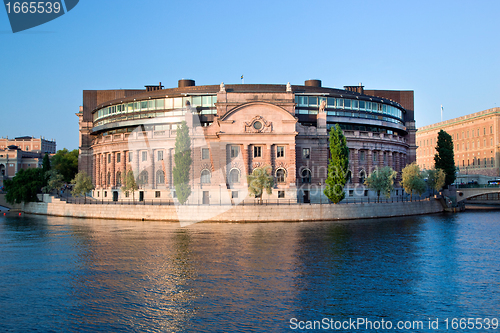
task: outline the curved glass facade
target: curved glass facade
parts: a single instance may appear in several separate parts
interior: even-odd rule
[[[332,116],[339,116],[356,118],[375,119],[404,125],[403,116],[403,112],[400,108],[386,104],[377,102],[346,98],[339,98],[318,96],[296,95],[295,99],[296,105],[296,114],[318,114],[318,109],[322,102],[325,101],[327,115]]]
[[[144,118],[165,117],[173,116],[174,117],[183,116],[186,112],[184,109],[187,101],[189,101],[192,107],[198,109],[201,115],[208,114],[216,114],[215,104],[217,100],[217,95],[205,95],[201,96],[190,96],[169,98],[151,99],[119,104],[101,108],[93,113],[93,118],[94,126],[103,125],[110,122]],[[162,112],[155,112],[157,111],[164,111]],[[128,115],[130,113],[134,114]]]

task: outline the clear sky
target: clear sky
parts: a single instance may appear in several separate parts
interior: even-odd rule
[[[176,87],[180,78],[195,79],[197,85],[241,83],[240,76],[244,75],[246,83],[301,84],[308,79],[321,79],[324,86],[337,88],[362,82],[366,89],[415,90],[415,116],[419,127],[440,121],[440,104],[444,107],[444,120],[500,106],[500,68],[499,25],[500,1],[335,1],[225,1],[109,0],[101,1],[82,0],[74,9],[57,19],[24,32],[12,34],[5,8],[0,9],[0,137],[30,135],[56,139],[57,148],[78,149],[78,119],[76,114],[82,102],[82,90],[140,88],[160,82],[166,87]]]

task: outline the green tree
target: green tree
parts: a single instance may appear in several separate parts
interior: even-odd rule
[[[439,191],[445,184],[445,180],[446,176],[445,172],[441,169],[436,169],[432,168],[434,169],[429,169],[427,172],[427,183],[430,188],[434,191],[434,190]]]
[[[349,150],[347,146],[346,139],[342,132],[339,125],[335,123],[335,126],[330,129],[330,136],[329,141],[331,156],[328,167],[328,172],[324,194],[335,204],[343,200],[345,196],[344,187],[347,181],[347,177],[349,160]]]
[[[52,168],[58,171],[63,177],[64,182],[69,183],[74,178],[78,171],[78,157],[79,153],[78,149],[73,150],[69,151],[65,148],[60,150],[51,158],[51,162]]]
[[[91,191],[94,188],[91,177],[84,171],[81,171],[77,173],[75,177],[71,182],[74,186],[72,191],[72,195],[77,196],[84,196],[84,203],[86,203],[86,199],[87,193]]]
[[[451,136],[446,131],[440,130],[438,134],[436,149],[437,152],[434,157],[435,165],[435,169],[442,169],[446,175],[445,180],[445,185],[448,186],[455,182],[456,174],[455,176],[456,170],[454,159],[454,149],[453,140]]]
[[[274,184],[274,179],[271,174],[271,167],[270,165],[259,167],[254,169],[251,174],[247,176],[247,180],[249,188],[249,193],[256,198],[260,198],[260,203],[262,203],[262,196],[264,189],[270,195],[272,192],[272,188]]]
[[[41,188],[44,186],[44,179],[43,169],[37,168],[32,168],[28,169],[20,169],[12,180],[5,180],[5,189],[7,192],[6,197],[6,201],[10,203],[33,202],[37,201],[37,193],[40,193]]]
[[[420,170],[418,165],[414,162],[405,167],[402,171],[402,179],[401,184],[406,192],[410,194],[412,199],[413,191],[420,195],[425,192],[426,186],[423,176]]]
[[[189,134],[189,129],[185,120],[183,121],[177,130],[175,146],[175,152],[174,156],[175,166],[173,170],[173,180],[178,200],[183,205],[187,200],[191,193],[191,188],[189,183],[190,177],[190,171],[192,162],[191,153],[191,140]]]
[[[54,169],[52,169],[45,173],[45,177],[47,180],[47,185],[43,187],[43,192],[45,193],[49,193],[54,190],[60,188],[64,185],[63,176]]]
[[[135,191],[138,190],[138,186],[135,180],[133,171],[129,170],[128,172],[123,174],[122,177],[122,191],[128,196],[130,191],[133,195],[133,202],[135,202]]]
[[[49,155],[50,154],[46,153],[45,154],[42,161],[42,165],[43,173],[46,174],[46,172],[50,171],[51,169],[51,165]]]
[[[376,170],[365,180],[364,184],[371,189],[377,192],[378,200],[379,202],[380,194],[382,194],[388,198],[389,198],[392,191],[394,187],[394,180],[398,173],[391,168],[391,167],[387,166]]]

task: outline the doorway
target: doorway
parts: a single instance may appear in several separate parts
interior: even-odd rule
[[[309,190],[304,190],[303,193],[303,202],[306,203],[310,203],[310,194]]]
[[[210,201],[209,196],[209,191],[203,191],[203,204],[205,205],[209,205]]]
[[[139,194],[139,200],[140,202],[144,201],[144,191],[140,191]]]

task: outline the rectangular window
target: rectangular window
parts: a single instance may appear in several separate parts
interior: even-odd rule
[[[107,191],[104,191],[104,197],[107,197]]]
[[[238,191],[232,191],[232,197],[233,199],[237,199],[238,197]]]
[[[349,190],[349,195],[351,198],[354,194],[354,190]]]
[[[159,110],[163,110],[164,108],[164,99],[157,99],[156,102],[156,109]]]
[[[310,148],[303,148],[302,151],[302,155],[303,159],[309,159],[310,157]]]
[[[161,196],[161,192],[159,191],[155,191],[155,198],[160,198]]]
[[[490,126],[490,134],[492,134],[493,133],[492,128],[492,126]]]
[[[374,151],[372,154],[373,158],[373,162],[377,162],[377,152]],[[424,142],[425,144],[425,141]]]
[[[129,162],[131,162],[133,161],[133,153],[131,152],[129,152],[129,160],[128,158]]]
[[[144,151],[142,153],[142,161],[147,161],[147,153],[148,152]]]
[[[230,150],[231,158],[235,158],[238,157],[239,153],[239,146],[231,146],[231,152]]]
[[[120,163],[121,161],[121,154],[119,153],[116,154],[116,159],[117,163]]]
[[[129,192],[125,192],[125,197],[128,198],[129,196]],[[99,194],[99,193],[98,192],[98,194]]]
[[[108,154],[108,163],[111,163],[111,154]]]
[[[362,151],[360,153],[360,160],[363,161],[365,160],[365,153],[366,152]]]
[[[260,146],[254,146],[253,149],[253,157],[256,158],[262,157],[262,147]]]
[[[163,151],[158,151],[157,157],[158,159],[158,161],[162,161],[163,159]]]
[[[285,191],[278,191],[278,198],[285,198]]]
[[[277,158],[281,158],[285,157],[285,147],[283,146],[277,146],[277,150],[276,153]]]
[[[210,158],[209,153],[209,149],[207,148],[202,148],[202,159],[208,159]]]

